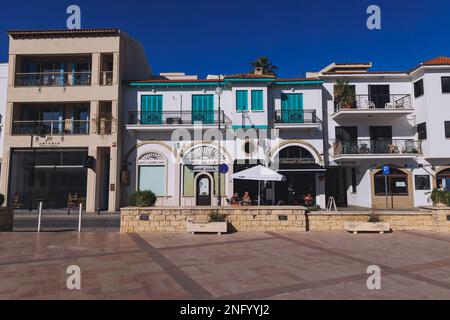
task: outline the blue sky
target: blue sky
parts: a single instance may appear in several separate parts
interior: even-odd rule
[[[125,1],[107,0],[70,0],[13,1],[3,5],[0,14],[0,61],[7,61],[7,42],[6,29],[30,29],[66,28],[66,6],[77,3],[82,9],[82,28],[115,27],[122,29],[142,43],[155,73],[177,71],[204,76],[208,74],[249,72],[249,62],[262,55],[267,55],[278,68],[279,77],[292,77],[303,76],[306,71],[316,71],[332,62],[372,61],[376,70],[403,70],[411,68],[424,60],[440,55],[450,55],[450,1],[446,0],[371,0],[347,0],[343,1],[319,0],[228,0],[224,1],[204,0],[145,0],[129,0]],[[371,31],[366,28],[366,8],[372,4],[380,5],[382,12],[382,30]]]

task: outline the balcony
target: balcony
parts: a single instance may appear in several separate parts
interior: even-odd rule
[[[334,158],[354,158],[363,159],[386,158],[411,158],[419,156],[422,154],[421,142],[410,139],[378,140],[369,140],[345,141],[335,141],[333,144],[334,154]]]
[[[15,79],[15,87],[55,87],[78,86],[91,86],[91,72],[45,72],[43,73],[17,73]]]
[[[231,123],[231,120],[225,116],[224,112],[212,111],[141,111],[143,112],[133,111],[129,112],[127,126],[127,130],[157,130],[161,131],[179,129],[192,129],[196,126],[201,126],[205,128],[214,128],[218,127],[220,117],[220,122],[223,128]]]
[[[322,122],[316,115],[316,110],[276,110],[274,116],[274,127],[278,129],[283,129],[281,128],[289,129],[312,128],[317,128],[321,126]]]
[[[65,135],[89,135],[90,129],[89,120],[75,120],[67,119],[69,120],[27,121],[13,121],[12,130],[12,135],[37,135],[42,136]]]
[[[343,119],[356,119],[379,118],[377,119],[396,117],[400,117],[412,114],[414,111],[412,104],[411,94],[396,94],[394,95],[357,95],[344,99],[338,100],[340,99],[335,100],[335,112],[331,117],[336,120]]]

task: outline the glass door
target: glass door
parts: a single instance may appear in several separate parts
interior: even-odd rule
[[[371,126],[370,131],[371,145],[372,153],[377,154],[385,154],[389,153],[389,146],[392,145],[392,126]]]

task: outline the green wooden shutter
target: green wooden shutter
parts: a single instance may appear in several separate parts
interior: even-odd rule
[[[248,109],[248,90],[237,90],[236,93],[236,110],[239,111],[247,111]]]
[[[192,123],[198,122],[202,122],[204,124],[210,124],[214,123],[214,95],[192,95]]]
[[[282,104],[281,103],[282,111],[282,123],[304,123],[303,97],[303,94],[282,94],[281,98]]]
[[[263,90],[253,90],[251,93],[251,104],[252,110],[256,111],[260,111],[264,110],[263,103]]]
[[[163,95],[148,95],[141,97],[141,124],[162,124],[163,99]]]

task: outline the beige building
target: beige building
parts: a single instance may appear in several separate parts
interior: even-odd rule
[[[122,81],[129,79],[146,79],[152,74],[141,45],[118,29],[95,29],[90,30],[8,31],[10,42],[8,80],[3,163],[0,192],[8,196],[9,204],[25,209],[34,208],[42,201],[46,208],[66,208],[70,198],[84,201],[88,212],[100,210],[117,211],[120,205],[121,170],[122,102]]]

